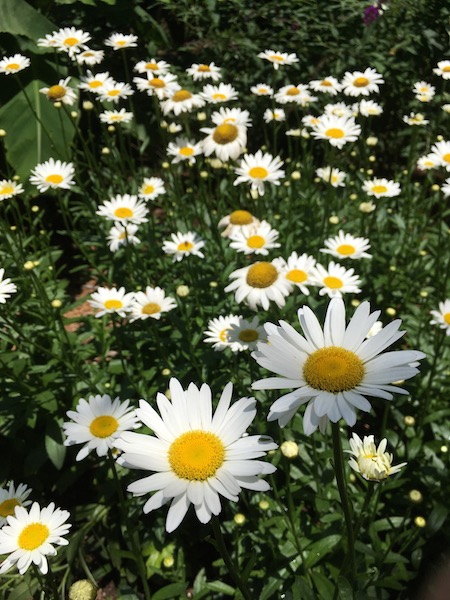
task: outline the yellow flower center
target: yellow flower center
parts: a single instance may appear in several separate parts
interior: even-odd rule
[[[7,185],[3,186],[5,187],[0,188],[0,196],[3,195],[8,195],[12,193],[14,193],[15,190],[13,186]]]
[[[94,53],[89,51],[86,51],[82,53],[81,56],[86,57],[93,57],[94,55]]]
[[[307,274],[302,270],[298,269],[293,269],[287,273],[286,274],[286,278],[290,281],[294,282],[295,283],[301,283],[307,280],[308,278]]]
[[[94,80],[90,82],[88,84],[90,88],[95,89],[102,86],[104,84],[100,81],[98,80]]]
[[[109,90],[107,93],[108,96],[114,97],[120,94],[120,90],[116,89],[112,90]]]
[[[20,67],[21,66],[17,63],[10,63],[5,66],[5,70],[18,70]]]
[[[159,78],[154,78],[148,81],[149,85],[155,88],[164,88],[166,84],[165,85],[165,81]]]
[[[280,62],[284,60],[283,56],[282,56],[278,54],[273,54],[268,58],[272,58],[270,59]]]
[[[360,358],[353,352],[343,348],[334,346],[321,348],[310,354],[303,367],[303,376],[308,385],[315,389],[335,393],[352,390],[362,382],[365,372],[364,365]]]
[[[22,504],[15,498],[9,498],[11,499],[7,499],[0,503],[0,517],[6,518],[8,516],[14,515],[16,506],[20,506]]]
[[[116,41],[116,45],[121,47],[125,46],[127,42],[125,41],[127,40],[118,40],[120,41]]]
[[[253,223],[253,218],[252,214],[248,211],[244,210],[234,210],[230,215],[230,224],[235,225],[247,225]]]
[[[295,96],[300,94],[300,92],[298,88],[296,87],[291,87],[286,91],[286,95],[291,96]]]
[[[250,267],[247,273],[246,281],[249,286],[257,288],[266,288],[272,285],[278,278],[278,272],[275,266],[268,262],[257,262]]]
[[[63,180],[64,179],[62,175],[58,174],[49,174],[45,179],[46,182],[54,184],[60,184]]]
[[[238,128],[234,125],[227,123],[228,124],[223,124],[216,127],[213,134],[213,139],[216,143],[221,144],[225,144],[233,142],[238,136]]]
[[[125,232],[121,232],[118,237],[119,240],[122,240],[126,239],[126,232],[124,231]]]
[[[217,470],[222,466],[225,456],[225,448],[219,437],[212,433],[200,430],[193,430],[185,433],[179,436],[170,446],[168,456],[169,462],[172,470],[179,478],[194,481],[205,481],[214,476]]]
[[[50,534],[49,528],[45,525],[41,523],[32,523],[24,527],[18,538],[17,543],[20,549],[27,551],[32,551],[38,548],[46,541]]]
[[[328,87],[332,87],[332,83],[328,80],[326,79],[321,82],[322,87],[323,86]]]
[[[228,329],[226,328],[219,333],[219,339],[223,342],[227,342],[228,340]]]
[[[127,207],[119,207],[114,211],[114,215],[120,219],[124,219],[129,218],[133,216],[133,210]]]
[[[323,281],[324,285],[330,288],[331,289],[340,289],[344,285],[341,279],[338,278],[333,276],[326,276]]]
[[[177,250],[183,252],[189,252],[194,246],[193,242],[185,241],[178,245]]]
[[[116,299],[109,299],[104,302],[104,307],[108,310],[114,310],[119,309],[123,307],[123,304],[120,300]]]
[[[66,46],[72,47],[79,43],[79,41],[78,39],[73,37],[69,37],[64,40],[63,44]]]
[[[215,93],[212,95],[212,99],[215,100],[219,100],[223,101],[227,99],[227,97],[225,94],[219,93]]]
[[[350,244],[342,244],[336,248],[336,251],[340,254],[346,256],[353,254],[356,250],[356,248]]]
[[[89,427],[90,433],[94,436],[98,438],[105,438],[109,437],[117,431],[119,423],[115,417],[108,415],[102,415],[94,418]]]
[[[193,155],[194,153],[194,149],[191,147],[186,146],[179,149],[179,153],[184,156],[188,157]]]
[[[116,115],[112,115],[108,118],[110,118],[110,121],[118,122],[123,120],[124,116],[125,115],[119,114],[114,114]]]
[[[257,235],[252,235],[254,236],[250,236],[247,240],[247,246],[250,248],[255,249],[262,248],[265,244],[265,238],[261,236]]]
[[[446,324],[449,325],[450,325],[450,312],[443,314],[443,318]]]
[[[450,72],[450,66],[446,66],[442,68],[442,71],[445,72]]]
[[[443,160],[448,163],[450,163],[450,153],[447,153],[442,156],[442,160]]]
[[[341,129],[337,128],[331,128],[325,131],[325,135],[331,138],[335,138],[335,139],[344,137],[345,136],[345,132]]]
[[[50,87],[47,93],[47,96],[50,100],[55,101],[62,99],[66,94],[66,90],[63,86],[59,85],[55,85]]]
[[[187,90],[183,89],[175,92],[172,97],[172,101],[177,102],[181,102],[189,99],[192,98],[192,94]]]
[[[158,70],[158,66],[155,62],[145,63],[145,69],[152,70]]]
[[[269,171],[263,167],[254,167],[249,170],[249,171],[248,175],[252,178],[257,179],[264,179],[269,175]]]
[[[258,89],[259,93],[262,94],[266,94],[268,92],[267,88],[262,87]]]
[[[243,343],[253,342],[259,339],[259,336],[257,331],[253,329],[245,329],[240,332],[238,337]]]
[[[146,185],[143,190],[143,193],[146,194],[152,194],[155,190],[154,186],[150,185]]]
[[[209,66],[205,64],[202,64],[198,66],[197,71],[200,72],[210,72],[211,70]]]
[[[370,83],[368,79],[365,77],[359,77],[355,79],[353,83],[354,86],[360,88],[365,87]]]
[[[142,307],[142,314],[150,315],[155,314],[161,312],[161,307],[160,305],[156,303],[151,302]]]
[[[386,186],[382,185],[376,185],[372,187],[372,192],[378,194],[386,193],[388,190],[388,188]]]

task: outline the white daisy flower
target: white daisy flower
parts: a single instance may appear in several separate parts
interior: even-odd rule
[[[280,244],[276,242],[279,236],[279,232],[271,227],[267,221],[263,220],[257,225],[255,225],[251,228],[241,229],[229,235],[229,239],[231,240],[230,247],[234,249],[238,252],[242,252],[245,254],[268,255],[269,251],[275,248],[279,248]]]
[[[133,112],[127,112],[124,107],[119,110],[108,111],[107,110],[99,114],[100,121],[104,123],[110,124],[123,123],[129,123],[133,118]]]
[[[220,220],[218,224],[218,228],[224,228],[224,230],[221,234],[222,237],[229,237],[233,234],[241,231],[248,232],[260,223],[259,219],[258,219],[247,210],[238,209],[227,215]]]
[[[80,398],[75,411],[68,411],[67,415],[71,421],[63,423],[63,428],[66,438],[63,445],[68,446],[83,444],[76,457],[77,462],[82,460],[95,450],[98,457],[106,456],[116,440],[123,431],[134,429],[140,426],[136,411],[129,407],[130,401],[121,402],[118,396],[112,401],[109,395],[90,395],[88,399]]]
[[[77,100],[77,96],[74,90],[68,85],[70,81],[71,77],[64,78],[66,79],[59,80],[58,84],[54,85],[50,87],[46,87],[39,89],[39,92],[45,94],[48,100],[52,102],[61,102],[64,104],[71,106]]]
[[[411,126],[423,126],[429,124],[430,121],[426,119],[422,113],[416,113],[412,112],[408,115],[404,115],[403,117],[403,121],[407,124]]]
[[[202,144],[188,139],[184,137],[177,137],[174,142],[170,142],[167,147],[167,155],[172,156],[172,163],[175,164],[186,161],[191,165],[196,162],[196,156],[202,155]]]
[[[19,184],[13,180],[9,179],[8,180],[4,179],[5,180],[0,180],[0,201],[11,198],[19,194],[23,193],[24,190],[22,184]]]
[[[216,125],[233,124],[239,127],[243,127],[247,128],[251,126],[251,120],[249,111],[238,108],[221,107],[216,111],[211,114],[211,118],[212,122]]]
[[[337,236],[325,240],[324,244],[326,248],[319,251],[328,254],[338,258],[349,258],[353,259],[368,258],[372,258],[372,256],[366,252],[370,247],[369,240],[362,237],[355,237],[340,230]]]
[[[441,77],[445,80],[446,80],[450,79],[450,61],[448,60],[442,60],[444,61],[439,61],[437,64],[437,68],[433,68],[433,72],[437,75]]]
[[[137,47],[137,39],[138,39],[136,35],[129,34],[113,33],[104,42],[106,46],[112,47],[114,51],[132,47]]]
[[[105,200],[102,205],[99,206],[96,214],[105,218],[125,224],[132,223],[138,225],[149,221],[146,217],[148,210],[144,202],[139,201],[136,195],[125,194],[123,195],[117,195],[109,200]]]
[[[37,46],[47,48],[55,48],[56,44],[55,35],[58,33],[54,31],[52,34],[46,34],[44,38],[38,38],[37,42]]]
[[[401,321],[397,320],[390,323],[378,334],[366,340],[366,335],[379,316],[380,310],[370,314],[369,302],[361,302],[347,326],[343,299],[333,298],[328,305],[323,331],[312,310],[305,306],[297,312],[304,336],[300,335],[293,327],[281,320],[279,326],[267,323],[268,343],[258,344],[258,350],[252,354],[259,365],[279,375],[260,380],[252,384],[253,389],[275,389],[296,388],[291,392],[281,397],[271,406],[268,421],[278,420],[280,426],[285,426],[292,418],[300,405],[308,403],[303,421],[305,435],[311,435],[319,426],[323,434],[330,419],[335,424],[342,418],[352,428],[356,423],[356,408],[368,412],[372,409],[366,395],[392,400],[394,393],[408,394],[405,390],[390,382],[409,379],[418,373],[417,361],[425,357],[424,353],[412,350],[390,352],[379,355],[405,333],[398,331]]]
[[[450,171],[450,141],[443,140],[438,142],[431,147],[431,152],[429,157],[437,160],[439,165],[445,167],[447,171]]]
[[[100,309],[101,310],[94,315],[99,318],[108,313],[109,314],[114,313],[121,317],[125,317],[127,312],[129,312],[134,295],[132,292],[126,293],[124,287],[114,288],[98,287],[96,292],[92,293],[91,298],[88,302],[92,307]]]
[[[205,101],[199,94],[195,94],[186,89],[180,89],[173,92],[167,99],[162,101],[161,105],[164,116],[172,112],[176,116],[182,113],[192,111],[193,109],[200,108],[205,105]]]
[[[203,340],[206,343],[211,343],[215,351],[223,351],[226,347],[236,352],[238,351],[230,341],[228,335],[233,324],[236,325],[240,322],[241,316],[229,315],[227,316],[221,316],[209,320],[207,330],[203,332],[207,337]]]
[[[372,326],[366,335],[366,338],[368,338],[372,337],[377,334],[382,330],[383,326],[383,325],[381,321],[376,321]]]
[[[356,433],[352,433],[352,437],[349,441],[351,450],[347,452],[353,455],[349,461],[349,466],[356,472],[361,474],[363,478],[369,481],[380,481],[385,479],[389,476],[399,472],[407,463],[405,462],[394,466],[392,465],[393,457],[391,453],[386,452],[387,438],[383,439],[376,448],[373,435],[364,436],[363,441]]]
[[[94,74],[89,70],[87,70],[87,75],[80,78],[81,82],[78,87],[82,90],[99,94],[103,89],[106,84],[110,85],[114,85],[114,80],[109,74],[109,72],[106,72]]]
[[[314,268],[316,264],[316,260],[305,253],[299,256],[294,250],[288,258],[287,261],[281,257],[276,258],[273,262],[279,268],[282,275],[292,286],[296,286],[305,295],[309,295],[310,293],[308,286],[312,284],[311,277]]]
[[[445,104],[441,106],[441,109],[448,114],[449,112],[450,114],[450,104]]]
[[[345,181],[347,174],[341,171],[337,168],[332,168],[328,166],[327,167],[319,168],[316,171],[317,176],[325,182],[330,184],[334,187],[345,187]]]
[[[216,104],[229,101],[234,100],[238,98],[238,92],[229,84],[221,83],[218,85],[214,85],[208,84],[204,86],[202,92],[200,92],[200,96],[207,102],[211,104]]]
[[[33,562],[45,576],[48,571],[47,555],[52,556],[58,554],[53,545],[68,545],[68,541],[62,537],[68,533],[71,525],[66,523],[71,513],[55,507],[53,502],[41,509],[38,503],[34,502],[29,511],[22,506],[18,506],[15,510],[15,516],[7,516],[7,524],[0,531],[0,554],[10,554],[0,565],[0,575],[9,570],[12,566],[16,565],[21,575],[25,573]]]
[[[355,142],[362,131],[360,125],[356,124],[353,117],[337,117],[325,114],[318,117],[317,122],[311,134],[315,139],[326,139],[331,145],[340,149],[348,142]]]
[[[236,160],[244,150],[247,143],[247,127],[249,123],[249,112],[238,109],[226,109],[222,108],[220,112],[213,113],[212,120],[217,125],[213,128],[201,128],[200,132],[208,134],[206,138],[202,141],[202,145],[205,156],[210,156],[213,152],[221,161],[226,162],[231,159]]]
[[[172,500],[166,520],[166,530],[171,533],[178,527],[192,503],[200,523],[208,523],[213,515],[218,515],[221,510],[220,495],[234,502],[238,501],[238,496],[242,488],[265,492],[271,487],[259,476],[275,472],[273,464],[254,459],[265,457],[266,452],[277,447],[269,437],[256,435],[243,436],[256,415],[256,401],[252,398],[243,398],[234,403],[231,409],[232,383],[226,384],[214,414],[212,406],[212,391],[206,383],[199,389],[192,382],[185,392],[177,379],[170,379],[171,402],[163,393],[156,396],[160,415],[145,401],[141,400],[137,415],[147,427],[154,432],[155,436],[124,432],[115,445],[124,452],[118,459],[119,464],[127,468],[148,470],[156,472],[129,485],[127,490],[137,496],[155,492],[142,508],[146,514]]]
[[[134,70],[141,74],[146,73],[151,76],[160,75],[164,75],[170,70],[170,65],[166,61],[162,60],[157,60],[153,58],[147,61],[145,60],[140,61],[135,65]]]
[[[286,131],[286,135],[288,136],[297,137],[309,137],[309,132],[305,131],[307,130],[297,129],[290,129]]]
[[[308,86],[304,84],[298,84],[297,86],[289,84],[279,89],[274,95],[275,101],[281,104],[292,103],[303,105],[303,101],[302,96],[308,92]]]
[[[30,66],[30,59],[20,54],[16,54],[10,57],[4,57],[0,62],[0,73],[3,73],[7,75],[17,73],[21,71]]]
[[[58,32],[53,32],[53,42],[52,46],[58,50],[67,52],[71,58],[81,50],[91,38],[90,34],[74,27],[61,28]]]
[[[41,193],[46,192],[49,188],[56,189],[68,189],[76,183],[73,179],[74,173],[74,168],[71,162],[67,163],[51,158],[48,160],[39,164],[31,171],[31,175],[29,179],[32,184],[36,186]]]
[[[333,103],[327,104],[324,108],[324,114],[337,117],[354,117],[354,112],[353,107],[348,105],[343,102]]]
[[[266,96],[270,97],[273,96],[274,91],[272,87],[269,85],[265,83],[259,83],[251,87],[250,90],[253,94],[260,96]]]
[[[155,200],[158,196],[166,193],[164,183],[162,179],[158,177],[151,177],[149,178],[144,178],[143,182],[140,187],[138,192],[139,198],[147,200]]]
[[[227,334],[229,343],[231,343],[233,351],[240,351],[238,352],[249,350],[251,351],[256,350],[258,342],[265,342],[267,339],[267,335],[263,326],[259,322],[258,317],[254,316],[251,320],[240,317],[237,324],[231,324]]]
[[[441,186],[441,190],[446,198],[449,197],[450,197],[450,178],[445,180],[443,185]],[[1,183],[0,185],[0,198],[1,196]]]
[[[121,99],[126,98],[129,96],[134,94],[134,92],[128,83],[117,82],[113,81],[106,81],[103,86],[103,87],[98,90],[98,97],[101,102],[105,101],[117,103]]]
[[[435,154],[429,154],[424,156],[423,156],[418,159],[417,164],[418,169],[423,171],[441,167],[441,161],[439,157]]]
[[[118,221],[110,230],[107,238],[109,245],[110,252],[116,252],[121,246],[129,244],[134,245],[140,244],[140,239],[135,235],[138,229],[138,226],[130,223],[124,225]]]
[[[309,82],[309,85],[313,91],[318,92],[327,93],[325,94],[335,95],[341,91],[341,85],[335,77],[331,76],[328,76],[321,80],[314,80]]]
[[[344,293],[360,293],[361,289],[358,287],[361,283],[360,278],[354,274],[354,269],[347,269],[339,264],[331,261],[327,268],[317,263],[311,275],[311,283],[322,288],[318,291],[320,296],[327,294],[330,298],[336,297],[341,298]]]
[[[261,150],[258,150],[255,155],[245,154],[238,167],[234,170],[238,176],[234,183],[235,186],[241,183],[250,183],[251,189],[257,191],[260,196],[264,195],[264,183],[267,182],[276,185],[280,185],[280,179],[285,176],[285,171],[281,169],[283,162],[279,157],[274,157],[268,153],[263,154]]]
[[[104,58],[104,50],[95,50],[88,48],[83,51],[76,54],[76,60],[79,65],[86,64],[90,66],[93,66],[102,62]]]
[[[181,87],[177,82],[177,77],[171,73],[156,75],[152,73],[148,73],[146,78],[134,77],[133,81],[136,85],[139,91],[145,91],[150,96],[155,96],[162,100],[171,96],[176,91],[181,89]]]
[[[217,81],[221,79],[221,72],[220,68],[216,66],[214,62],[207,64],[199,64],[195,63],[191,65],[191,67],[187,68],[186,71],[195,81],[206,79],[210,79],[214,81]]]
[[[316,117],[312,115],[305,115],[302,119],[302,124],[310,128],[315,128],[320,122],[319,117]]]
[[[413,87],[413,91],[417,100],[426,103],[431,101],[435,94],[435,87],[424,81],[420,81],[415,83]]]
[[[299,61],[295,53],[288,54],[283,52],[275,51],[269,49],[259,53],[257,56],[272,63],[274,69],[277,71],[280,65],[291,65]]]
[[[8,516],[14,516],[16,507],[21,506],[25,507],[31,504],[31,500],[27,500],[32,491],[27,485],[20,483],[16,488],[15,483],[11,481],[8,487],[0,488],[0,527],[6,524]]]
[[[280,108],[279,108],[272,109],[266,109],[263,115],[263,118],[266,123],[269,123],[273,121],[281,122],[286,120],[286,115],[284,109]]]
[[[364,72],[357,71],[351,72],[346,72],[341,83],[342,88],[345,95],[356,97],[362,95],[366,96],[372,93],[379,93],[379,84],[383,84],[384,80],[380,74],[376,72],[376,70],[372,68],[366,68]]]
[[[196,233],[189,231],[186,233],[177,232],[176,234],[172,233],[171,236],[172,240],[167,240],[163,242],[163,246],[162,248],[166,255],[173,255],[173,262],[179,262],[186,256],[191,254],[204,259],[204,255],[200,250],[204,247],[205,243],[204,241],[197,237]]]
[[[362,191],[364,191],[367,195],[377,197],[375,198],[388,197],[393,197],[398,196],[401,192],[400,184],[391,180],[387,180],[386,178],[376,178],[371,180],[367,180],[363,182]]]
[[[5,304],[6,300],[10,298],[11,294],[17,293],[17,288],[15,284],[11,282],[11,278],[4,278],[5,269],[1,268],[0,271],[0,304]]]
[[[269,262],[263,261],[255,263],[246,267],[238,269],[232,272],[229,277],[234,280],[225,288],[225,292],[235,291],[235,299],[237,303],[246,302],[251,309],[256,311],[259,304],[265,310],[269,309],[270,301],[274,301],[280,309],[285,305],[285,299],[292,290],[292,284],[284,277],[279,265],[275,261]]]
[[[159,287],[155,287],[147,286],[145,292],[135,292],[133,301],[130,310],[131,323],[137,320],[144,320],[150,318],[158,320],[160,319],[162,314],[176,308],[177,304],[174,299],[165,295],[165,291]]]
[[[429,323],[433,325],[438,325],[442,329],[446,329],[446,335],[450,337],[450,299],[447,299],[443,302],[439,302],[439,310],[435,310],[429,311],[433,318]]]
[[[365,117],[374,116],[378,116],[383,113],[383,108],[376,101],[363,99],[359,103],[355,104],[354,108],[355,112],[360,112],[358,113]]]

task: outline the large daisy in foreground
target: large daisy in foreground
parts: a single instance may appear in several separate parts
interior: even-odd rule
[[[356,408],[368,412],[372,406],[365,396],[374,396],[389,400],[393,399],[393,392],[407,394],[407,391],[391,382],[409,379],[418,373],[417,361],[425,357],[424,353],[412,350],[381,353],[405,334],[399,330],[401,320],[394,320],[373,337],[367,338],[367,334],[380,315],[380,311],[370,312],[370,305],[367,301],[360,304],[346,327],[345,308],[343,299],[333,298],[328,306],[323,331],[312,310],[305,306],[297,312],[304,336],[300,335],[292,326],[281,320],[278,325],[266,324],[268,343],[258,344],[258,349],[252,355],[259,365],[279,375],[257,381],[251,385],[253,389],[273,389],[296,388],[291,392],[283,395],[271,406],[268,421],[277,420],[282,427],[288,423],[302,404],[307,404],[303,422],[305,434],[310,435],[319,427],[323,434],[330,419],[334,424],[343,418],[349,426],[354,427],[356,420]]]
[[[199,522],[206,523],[221,511],[220,495],[236,503],[242,488],[258,491],[267,491],[270,484],[260,479],[260,475],[273,473],[276,469],[272,464],[253,459],[264,457],[267,451],[275,449],[277,445],[268,437],[257,435],[243,436],[256,415],[256,403],[254,398],[241,398],[230,407],[233,386],[229,382],[224,389],[214,415],[212,408],[212,396],[210,387],[204,383],[199,390],[192,382],[185,391],[179,381],[173,378],[170,382],[171,401],[161,392],[156,397],[160,415],[144,400],[140,400],[140,408],[136,411],[142,422],[154,432],[155,436],[130,432],[124,432],[114,445],[124,452],[118,459],[119,464],[128,468],[155,472],[129,485],[127,489],[137,497],[151,492],[155,492],[143,507],[144,513],[148,513],[171,501],[166,522],[166,530],[171,533],[178,527],[193,503]]]

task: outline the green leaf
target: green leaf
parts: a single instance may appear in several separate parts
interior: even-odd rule
[[[49,20],[23,0],[0,0],[0,32],[15,35],[22,35],[36,42],[39,37],[44,37],[53,30],[57,29],[50,20]]]
[[[207,588],[212,591],[217,592],[223,595],[233,596],[236,592],[235,588],[220,581],[213,581],[206,584]]]
[[[353,600],[354,597],[351,585],[350,584],[346,578],[342,576],[341,575],[338,579],[339,600]]]
[[[56,468],[56,469],[60,470],[63,466],[64,460],[66,453],[66,447],[62,444],[55,441],[51,436],[45,435],[45,448],[48,456],[51,461]]]
[[[170,584],[162,588],[152,595],[152,600],[172,600],[178,596],[186,597],[186,591],[187,585],[184,583],[173,583],[175,584]]]
[[[310,545],[306,550],[308,555],[304,562],[305,568],[310,568],[320,561],[324,556],[331,552],[334,548],[341,540],[341,535],[333,534],[317,541]]]

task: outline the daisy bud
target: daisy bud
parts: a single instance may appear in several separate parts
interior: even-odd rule
[[[394,265],[390,265],[389,270],[393,272],[397,271],[396,270],[396,266]]]
[[[351,201],[357,200],[358,196],[356,195],[358,194],[352,193],[349,197]],[[366,202],[365,204],[367,204]]]
[[[175,563],[174,557],[172,556],[168,556],[163,559],[163,566],[168,569],[172,568]]]
[[[55,101],[53,104],[53,106],[57,109],[61,108],[62,104],[60,101]]]
[[[291,172],[291,178],[294,180],[299,180],[301,179],[301,175],[300,171],[296,171],[298,170]]]
[[[414,524],[418,527],[420,528],[424,528],[426,526],[426,522],[425,518],[421,516],[417,516],[414,520]]]
[[[371,176],[372,174],[373,176],[373,169],[369,169],[366,171],[367,175]]]
[[[93,110],[94,106],[94,105],[91,101],[87,100],[82,102],[82,107],[85,110]]]
[[[179,285],[176,290],[176,294],[180,297],[183,298],[188,296],[190,292],[189,286],[181,284],[183,285]]]
[[[440,447],[440,451],[443,453],[447,453],[448,451],[448,447],[445,445],[443,445]]]
[[[439,135],[436,137],[437,141],[443,141],[444,139],[442,135]]]
[[[211,281],[209,284],[210,287],[213,288],[217,288],[218,286],[218,282],[214,281]]]
[[[366,144],[369,146],[373,146],[377,145],[378,141],[378,138],[373,136],[371,136],[366,139]]]
[[[95,585],[88,580],[84,579],[75,582],[69,589],[69,600],[95,600],[97,593],[97,589]]]
[[[33,269],[35,265],[34,265],[33,261],[26,261],[23,266],[25,270],[31,270]]]
[[[60,308],[62,305],[62,301],[59,299],[55,299],[51,301],[51,306],[54,308]]]
[[[376,157],[372,155],[370,155],[368,160],[370,161],[368,162],[374,162],[376,161]]]
[[[391,307],[388,307],[386,310],[386,314],[390,316],[394,316],[396,315],[396,311],[395,308]]]
[[[112,133],[116,131],[116,129],[114,125],[111,125],[107,127],[108,131],[109,132],[111,132]]]
[[[36,212],[35,213],[39,211],[39,206],[35,205],[34,204],[31,208],[32,212]]]
[[[421,290],[419,293],[420,296],[424,298],[428,297],[428,292],[425,290]]]
[[[208,178],[209,174],[207,171],[200,171],[200,176],[203,180],[204,179]]]
[[[4,129],[0,129],[0,137],[3,137],[7,135],[6,131]]]
[[[359,307],[360,301],[358,299],[354,299],[351,301],[351,305],[356,308],[358,305]]]
[[[16,175],[14,175],[12,179],[15,181],[19,181],[20,180],[20,176]]]
[[[241,526],[245,524],[246,518],[242,513],[237,513],[234,517],[234,519],[233,519],[236,525]]]
[[[360,211],[364,213],[370,213],[374,211],[376,207],[375,204],[370,201],[366,202],[364,202],[360,203],[359,208]]]
[[[270,506],[269,502],[266,500],[261,500],[259,503],[259,508],[264,511],[268,510]]]
[[[70,114],[73,119],[74,117],[74,119],[78,117],[78,112],[76,111],[71,111],[71,113]]]
[[[440,190],[440,186],[436,184],[434,184],[431,186],[431,190],[434,192],[438,192]]]
[[[297,443],[293,441],[288,440],[288,441],[283,442],[280,447],[280,450],[284,457],[289,458],[287,459],[292,459],[298,456],[299,452],[299,447]]]
[[[403,420],[405,425],[409,427],[413,427],[415,424],[415,418],[412,416],[406,415]]]
[[[162,166],[163,169],[168,169],[170,166],[168,162],[166,161],[164,162],[163,162],[161,166]]]
[[[197,119],[198,121],[202,121],[206,120],[207,116],[205,112],[201,112],[197,113]]]
[[[110,154],[110,149],[107,147],[103,147],[101,151],[102,154],[106,155]]]
[[[161,373],[164,376],[169,376],[171,374],[171,370],[168,368],[166,368],[162,370]]]
[[[332,215],[329,219],[329,221],[330,223],[335,225],[339,223],[339,217],[335,215]]]
[[[10,230],[13,231],[15,231],[17,228],[17,226],[10,226]]]
[[[423,496],[421,492],[418,490],[414,489],[410,491],[408,495],[411,502],[416,503],[421,503],[423,500]]]
[[[161,128],[166,129],[168,127],[168,123],[164,120],[162,122],[161,120],[160,126]]]

